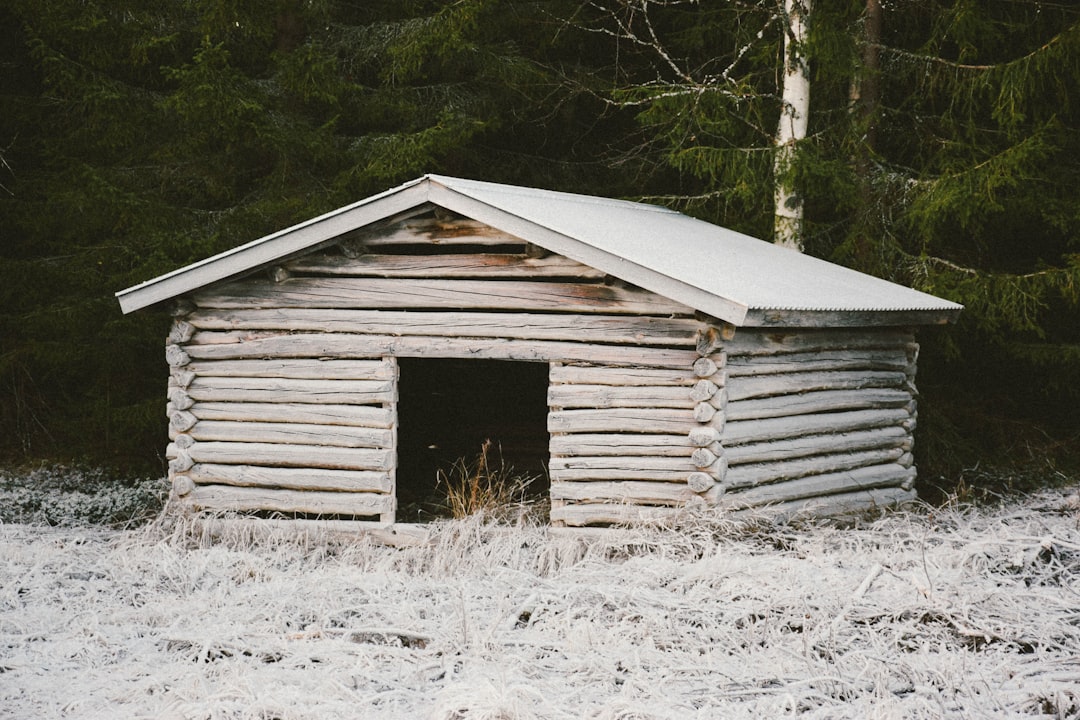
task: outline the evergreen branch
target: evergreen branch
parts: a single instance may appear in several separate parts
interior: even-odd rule
[[[871,43],[866,46],[900,58],[941,65],[952,69],[976,71],[989,71],[999,69],[1006,69],[1029,61],[1061,44],[1067,36],[1080,30],[1080,23],[1075,23],[1037,48],[1022,56],[998,63],[982,64],[976,64],[962,63],[937,56],[922,54],[893,47],[880,43]]]

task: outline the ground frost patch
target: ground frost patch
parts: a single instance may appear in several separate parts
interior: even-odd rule
[[[286,537],[212,543],[161,524],[129,530],[0,525],[0,717],[323,718],[703,718],[820,717],[825,718],[1080,717],[1080,533],[1074,497],[1047,493],[999,510],[929,511],[847,526],[651,529],[588,542],[549,535],[545,528],[491,528],[474,519],[436,525],[431,546],[402,548]]]

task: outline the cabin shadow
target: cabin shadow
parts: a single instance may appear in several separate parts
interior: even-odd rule
[[[452,515],[446,482],[461,483],[463,472],[475,471],[485,444],[487,469],[498,478],[508,481],[531,479],[524,493],[518,497],[527,501],[540,501],[548,497],[549,481],[546,467],[549,449],[547,422],[548,364],[540,363],[487,360],[399,358],[397,517],[400,522],[424,522]]]

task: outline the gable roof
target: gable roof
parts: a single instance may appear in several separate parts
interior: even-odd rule
[[[653,205],[432,175],[413,181],[116,293],[123,312],[131,312],[264,267],[322,245],[345,233],[428,204],[440,206],[738,326],[789,325],[888,325],[942,323],[954,319],[963,306]]]

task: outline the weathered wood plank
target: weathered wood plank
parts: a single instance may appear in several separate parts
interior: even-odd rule
[[[266,330],[361,333],[383,335],[452,336],[555,340],[569,340],[610,343],[693,347],[695,330],[701,324],[693,319],[626,315],[502,313],[448,311],[442,312],[300,308],[264,308],[235,310],[213,309],[199,310],[191,315],[192,326],[202,330]]]
[[[865,512],[901,506],[917,499],[917,492],[899,487],[887,487],[865,489],[853,492],[814,497],[733,511],[732,515],[737,518],[743,516],[764,516],[776,522],[800,518],[823,517]]]
[[[558,508],[553,507],[551,511],[551,522],[558,521],[569,527],[577,527],[602,524],[609,525],[630,525],[648,523],[661,523],[670,522],[686,515],[687,511],[682,508],[643,506],[628,504],[594,503],[580,503],[578,504],[567,504]]]
[[[721,441],[725,448],[735,445],[826,433],[841,433],[890,426],[908,427],[913,419],[906,409],[882,409],[878,410],[863,410],[751,420],[728,421],[723,431]]]
[[[782,373],[851,370],[884,370],[905,371],[909,365],[906,348],[898,346],[890,349],[868,349],[854,350],[842,349],[800,353],[792,353],[770,357],[746,355],[731,357],[726,366],[729,377],[784,374]]]
[[[215,420],[253,422],[277,422],[377,428],[392,428],[397,417],[393,409],[370,406],[338,405],[323,405],[292,403],[226,403],[209,402],[195,404],[188,412],[198,420]]]
[[[840,330],[832,329],[787,331],[780,329],[759,330],[740,328],[731,339],[722,344],[729,357],[729,364],[740,355],[770,355],[784,353],[798,353],[832,351],[842,348],[848,351],[868,349],[890,349],[905,348],[915,340],[911,331],[888,328],[879,330]]]
[[[821,454],[855,452],[879,448],[898,448],[908,451],[912,444],[911,433],[902,427],[892,426],[854,432],[822,434],[725,447],[725,454],[731,466],[750,463],[773,462]]]
[[[731,377],[727,385],[728,397],[730,401],[830,390],[858,390],[876,388],[905,389],[908,376],[902,371],[866,371],[840,371],[805,373],[789,373],[778,375]]]
[[[646,434],[612,433],[610,434],[581,434],[553,435],[549,442],[550,452],[553,456],[655,456],[689,457],[695,448],[686,434]]]
[[[690,430],[699,426],[689,412],[672,409],[613,408],[605,409],[567,410],[550,412],[548,416],[548,431],[554,433],[606,433],[689,434]]]
[[[268,443],[230,442],[216,442],[196,442],[183,452],[195,463],[201,463],[330,469],[387,471],[394,467],[396,458],[393,450],[379,449],[330,447],[322,446],[283,445]]]
[[[787,328],[798,327],[816,328],[821,327],[856,327],[879,326],[893,327],[906,326],[943,325],[956,319],[961,311],[957,308],[944,310],[898,310],[894,311],[858,310],[790,310],[783,309],[751,310],[742,321],[746,326]]]
[[[195,531],[201,537],[226,538],[249,538],[253,541],[279,538],[284,535],[312,539],[317,543],[330,539],[346,542],[366,537],[382,544],[397,547],[413,547],[427,545],[432,541],[429,526],[389,521],[293,518],[287,518],[196,516],[191,520]]]
[[[584,471],[601,470],[613,470],[617,471],[634,470],[648,471],[655,470],[671,471],[679,474],[681,481],[685,481],[686,474],[700,470],[691,460],[689,456],[624,456],[572,456],[551,458],[549,468],[553,472],[567,470],[580,470]]]
[[[188,431],[189,436],[197,441],[254,442],[362,448],[393,448],[394,434],[392,429],[275,422],[244,422],[207,420],[199,422]]]
[[[730,489],[776,483],[787,483],[808,476],[849,471],[866,467],[896,463],[906,452],[901,448],[886,448],[865,451],[811,456],[782,461],[764,463],[735,465],[729,468],[724,479]]]
[[[204,361],[191,363],[178,372],[187,371],[202,377],[229,377],[343,380],[369,380],[384,381],[396,379],[396,371],[391,363],[381,360],[333,360],[314,358],[284,359],[261,358],[245,360]]]
[[[386,494],[307,491],[300,491],[219,485],[199,485],[188,495],[190,504],[200,509],[218,511],[261,511],[326,515],[368,516],[394,512],[396,504],[395,496]]]
[[[612,285],[533,281],[352,278],[291,278],[277,284],[256,280],[242,280],[194,294],[193,300],[200,308],[272,308],[435,309],[520,310],[544,312],[667,315],[694,316],[692,308],[643,290]]]
[[[198,463],[184,474],[196,485],[215,484],[248,487],[264,487],[300,490],[317,490],[330,491],[392,493],[394,489],[393,480],[386,471],[371,471],[323,470]]]
[[[549,377],[552,384],[573,384],[627,386],[692,386],[699,379],[690,368],[666,369],[623,367],[606,367],[571,365],[557,365],[552,367]]]
[[[400,222],[362,230],[354,234],[354,242],[365,247],[380,247],[404,245],[427,244],[437,246],[480,245],[525,245],[526,241],[485,224],[469,219],[459,219],[443,220],[432,218],[413,218]]]
[[[551,361],[592,362],[609,365],[646,366],[675,368],[690,367],[694,357],[691,350],[613,346],[566,342],[473,338],[398,337],[378,335],[346,334],[273,334],[240,333],[213,333],[215,342],[187,345],[188,353],[196,360],[216,360],[271,357],[284,358],[310,357],[317,358],[350,358],[394,355],[400,357],[469,358],[547,362]],[[211,334],[197,333],[196,338]]]
[[[605,502],[616,502],[680,507],[698,495],[686,483],[651,482],[647,481],[597,481],[593,482],[552,482],[550,493],[553,499],[590,503]]]
[[[912,403],[912,394],[906,390],[892,389],[866,389],[847,391],[822,391],[730,402],[725,411],[729,421],[743,421],[830,412],[834,411],[903,408]]]
[[[393,402],[396,398],[396,383],[392,381],[286,379],[279,378],[196,377],[187,388],[187,395],[198,402],[255,402],[321,404],[368,405]]]
[[[819,496],[892,486],[897,487],[910,483],[915,477],[915,470],[894,464],[885,464],[848,471],[812,476],[801,479],[754,487],[725,494],[718,502],[719,506],[729,509],[758,506],[771,503],[784,502]]]
[[[586,280],[601,280],[606,276],[604,272],[559,255],[552,255],[538,258],[520,254],[488,253],[480,254],[443,254],[401,255],[367,254],[352,258],[341,255],[313,254],[286,263],[285,268],[292,274],[318,274],[336,276],[398,278],[556,278]]]
[[[575,408],[684,408],[689,412],[695,404],[687,387],[661,387],[633,386],[625,387],[606,385],[550,385],[548,392],[548,404],[554,407]]]

